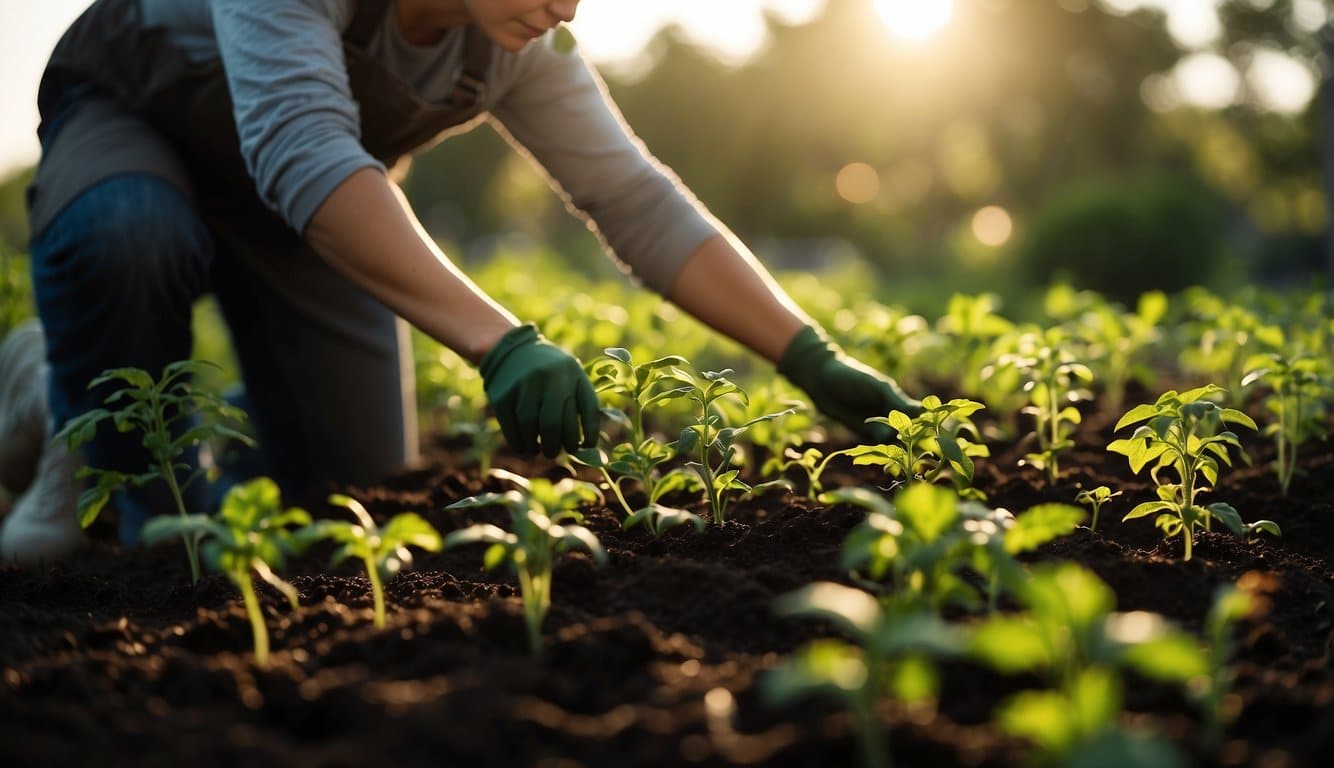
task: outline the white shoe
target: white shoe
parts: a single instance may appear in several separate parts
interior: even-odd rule
[[[78,451],[71,452],[64,441],[48,441],[38,463],[35,480],[17,500],[0,528],[0,563],[29,566],[47,564],[65,557],[78,548],[83,538],[77,519],[77,502],[81,486],[75,474],[82,465],[82,458]]]
[[[33,482],[46,437],[49,418],[46,394],[48,372],[42,328],[36,320],[30,320],[12,330],[0,345],[0,485],[12,496],[20,495]]]
[[[46,394],[49,368],[45,360],[44,338],[40,324],[35,320],[22,324],[11,332],[0,346],[0,484],[16,498],[0,529],[0,563],[26,565],[47,563],[70,554],[82,539],[77,520],[77,499],[82,483],[74,476],[82,462],[79,452],[70,453],[64,441],[53,442]]]

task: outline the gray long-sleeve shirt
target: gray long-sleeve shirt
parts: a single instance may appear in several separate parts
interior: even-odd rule
[[[353,0],[140,0],[145,25],[166,27],[169,38],[197,62],[222,58],[234,104],[242,152],[262,198],[298,231],[303,231],[316,210],[339,184],[358,169],[380,166],[360,145],[358,107],[348,83],[340,36],[353,17]],[[655,160],[635,137],[611,101],[602,82],[579,53],[557,51],[550,33],[515,54],[496,48],[487,76],[483,103],[492,125],[539,164],[573,211],[583,214],[623,266],[654,290],[665,293],[689,254],[718,230],[716,223],[670,170]],[[417,46],[404,39],[390,2],[384,22],[368,45],[369,53],[412,86],[425,101],[442,101],[451,93],[462,67],[463,29],[450,30],[436,46]]]

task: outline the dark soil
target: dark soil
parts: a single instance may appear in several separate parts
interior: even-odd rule
[[[180,548],[125,551],[102,537],[67,564],[45,570],[0,570],[0,762],[4,765],[532,765],[536,766],[853,765],[857,759],[849,716],[818,698],[786,709],[768,709],[757,696],[757,681],[768,667],[827,628],[770,615],[772,598],[816,579],[842,580],[836,556],[844,536],[864,515],[849,507],[828,508],[787,493],[740,502],[730,523],[694,536],[678,530],[655,542],[643,530],[622,531],[612,508],[592,509],[588,523],[611,555],[603,570],[579,552],[562,557],[557,569],[542,661],[527,655],[517,589],[506,573],[483,571],[479,546],[426,557],[389,587],[389,629],[373,630],[368,582],[349,564],[328,571],[314,553],[292,563],[288,573],[302,594],[295,614],[274,590],[262,593],[275,651],[268,669],[251,665],[249,627],[234,587],[216,574],[191,587]],[[1203,749],[1201,719],[1178,689],[1135,679],[1128,681],[1126,724],[1149,725],[1184,748],[1200,765],[1325,766],[1334,747],[1334,573],[1334,444],[1305,445],[1303,470],[1284,499],[1268,465],[1274,450],[1256,438],[1246,445],[1254,463],[1225,473],[1214,498],[1232,503],[1249,520],[1269,517],[1283,526],[1283,538],[1243,541],[1221,533],[1199,535],[1192,562],[1181,563],[1181,541],[1161,542],[1150,519],[1119,523],[1131,506],[1152,496],[1147,479],[1132,477],[1123,458],[1105,453],[1110,425],[1096,417],[1087,419],[1058,484],[1017,463],[1025,447],[1001,444],[979,465],[977,483],[994,505],[1020,511],[1040,501],[1070,502],[1079,488],[1106,484],[1125,491],[1104,508],[1096,534],[1086,528],[1039,551],[1036,560],[1071,559],[1092,568],[1116,590],[1119,610],[1156,610],[1197,633],[1214,589],[1250,573],[1271,588],[1268,611],[1239,628],[1235,690],[1243,707],[1218,751]],[[1034,681],[1003,677],[971,663],[947,664],[937,711],[884,706],[893,755],[900,766],[1008,766],[1022,764],[1026,749],[988,724],[997,702]],[[502,522],[502,513],[442,511],[447,504],[497,484],[455,464],[449,444],[439,444],[428,468],[389,479],[379,487],[346,489],[382,518],[403,510],[419,511],[444,533],[476,521]],[[887,484],[877,471],[842,465],[829,470],[826,485]],[[498,464],[531,476],[563,476],[559,467],[502,456]],[[735,709],[706,708],[705,695],[718,687],[732,693]]]

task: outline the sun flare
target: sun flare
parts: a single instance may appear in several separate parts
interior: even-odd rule
[[[945,27],[953,17],[954,5],[953,0],[875,0],[875,7],[882,20],[893,34],[904,39],[918,41],[928,39]]]

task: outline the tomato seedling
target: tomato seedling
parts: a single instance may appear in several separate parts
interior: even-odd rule
[[[556,555],[573,547],[580,547],[588,551],[598,565],[604,565],[608,557],[597,537],[582,525],[583,517],[577,508],[584,503],[604,500],[595,485],[567,478],[554,484],[543,478],[528,479],[503,470],[493,470],[491,475],[504,478],[518,487],[503,493],[490,493],[469,497],[449,505],[446,509],[468,509],[495,505],[505,507],[510,513],[512,532],[490,524],[479,524],[447,534],[443,543],[443,549],[478,543],[489,545],[484,555],[484,566],[488,571],[508,563],[519,582],[530,651],[535,656],[541,656],[541,625],[550,607],[553,562]]]
[[[1113,491],[1107,486],[1099,486],[1092,489],[1080,491],[1075,498],[1076,503],[1092,506],[1091,530],[1096,530],[1100,510],[1104,504],[1112,498],[1122,495],[1121,491]]]
[[[763,677],[760,693],[769,704],[779,706],[812,694],[833,695],[854,714],[863,765],[869,768],[884,768],[891,765],[877,709],[879,701],[888,695],[911,705],[924,705],[935,699],[938,683],[934,659],[957,656],[966,646],[962,633],[929,610],[891,610],[863,591],[834,583],[820,582],[778,597],[773,608],[779,616],[803,617],[827,621],[851,640],[823,639],[811,643]]]
[[[1037,566],[1017,594],[1026,611],[1019,615],[995,615],[976,627],[969,640],[973,655],[1004,674],[1044,673],[1050,687],[1043,690],[1027,690],[1010,697],[997,709],[996,720],[1002,731],[1035,744],[1044,764],[1059,765],[1177,766],[1185,764],[1169,744],[1123,730],[1118,724],[1123,700],[1122,669],[1128,668],[1152,679],[1184,683],[1204,671],[1205,664],[1194,638],[1172,627],[1160,615],[1144,612],[1114,613],[1114,594],[1099,578],[1074,563]],[[1135,754],[1153,757],[1151,763],[1129,758]]]
[[[88,389],[113,381],[121,384],[104,399],[105,408],[94,409],[70,420],[53,438],[66,440],[72,449],[91,441],[101,423],[111,421],[119,432],[139,431],[143,434],[142,444],[154,463],[145,472],[134,474],[89,467],[79,470],[79,477],[95,477],[96,485],[81,494],[78,501],[79,523],[85,528],[92,524],[116,490],[126,487],[141,487],[155,480],[166,482],[180,517],[188,516],[182,491],[204,472],[200,468],[181,482],[177,472],[189,471],[189,466],[178,462],[188,448],[216,438],[228,438],[253,446],[254,440],[224,422],[244,422],[246,414],[214,394],[194,387],[190,377],[216,365],[201,361],[186,360],[168,364],[157,379],[139,368],[110,369],[89,383]],[[192,536],[183,536],[193,582],[198,582],[200,571],[197,539]]]
[[[374,609],[374,627],[384,629],[386,622],[383,584],[393,579],[402,569],[412,564],[411,546],[431,552],[439,552],[442,546],[441,536],[426,520],[414,513],[407,512],[394,516],[382,527],[378,526],[363,505],[351,497],[335,493],[329,497],[329,504],[345,507],[355,516],[356,522],[336,520],[322,520],[310,526],[301,534],[307,543],[327,539],[341,544],[332,557],[331,566],[350,558],[357,558],[364,564],[372,590]]]
[[[284,595],[295,611],[299,606],[297,589],[274,573],[282,568],[288,554],[301,550],[302,542],[288,526],[308,526],[311,522],[310,514],[299,508],[282,509],[279,487],[270,478],[262,477],[231,488],[226,495],[216,516],[188,515],[181,517],[155,517],[146,524],[142,533],[143,542],[150,545],[173,537],[202,542],[201,550],[205,563],[226,575],[241,592],[252,630],[255,661],[259,666],[266,666],[269,654],[269,638],[251,576],[252,571]]]
[[[1325,437],[1328,403],[1334,400],[1334,377],[1330,373],[1328,363],[1314,356],[1302,355],[1285,356],[1272,353],[1253,357],[1247,364],[1247,372],[1242,380],[1243,387],[1264,382],[1271,390],[1263,402],[1277,420],[1265,428],[1264,433],[1274,437],[1278,454],[1273,465],[1285,497],[1297,468],[1297,451],[1305,441]]]
[[[934,482],[948,471],[959,489],[971,487],[975,466],[973,458],[989,456],[989,449],[981,442],[977,428],[969,417],[984,408],[983,404],[968,399],[954,399],[944,403],[938,396],[930,395],[922,399],[923,412],[914,417],[900,411],[891,411],[887,417],[872,417],[867,422],[885,424],[895,431],[895,444],[857,446],[846,451],[856,465],[880,466],[885,473],[905,481],[917,479]]]
[[[1114,440],[1108,447],[1109,451],[1127,456],[1132,470],[1136,474],[1151,463],[1150,475],[1156,485],[1157,500],[1136,505],[1122,520],[1127,521],[1159,512],[1154,522],[1167,538],[1182,534],[1184,545],[1184,560],[1191,560],[1194,529],[1199,526],[1211,531],[1211,521],[1216,517],[1237,535],[1248,536],[1261,531],[1280,536],[1279,526],[1269,519],[1246,525],[1235,508],[1222,502],[1203,506],[1197,503],[1198,495],[1210,489],[1203,483],[1216,484],[1221,463],[1231,466],[1230,446],[1246,457],[1236,434],[1224,427],[1233,422],[1255,429],[1255,422],[1241,411],[1221,407],[1206,398],[1223,391],[1213,384],[1182,392],[1169,391],[1160,396],[1155,403],[1138,405],[1121,417],[1114,429],[1140,424],[1130,438]],[[1163,470],[1170,470],[1176,474],[1178,483],[1167,482]]]
[[[691,377],[688,397],[697,405],[696,422],[683,430],[678,440],[673,445],[678,454],[696,457],[686,466],[701,478],[712,513],[714,523],[720,525],[728,519],[728,509],[735,495],[750,491],[751,487],[739,479],[737,440],[755,425],[788,415],[791,410],[760,415],[736,426],[729,426],[718,404],[723,398],[732,398],[745,404],[748,399],[745,391],[727,378],[733,372],[730,368],[719,372],[707,371],[702,373],[703,384]]]
[[[1046,472],[1049,481],[1055,482],[1059,474],[1059,455],[1075,446],[1071,436],[1083,417],[1073,403],[1092,398],[1092,393],[1085,387],[1093,381],[1092,370],[1086,365],[1076,360],[1070,341],[1061,327],[1052,327],[1043,331],[1023,334],[1018,341],[1018,351],[1000,356],[996,366],[1017,370],[1023,381],[1023,391],[1028,394],[1029,402],[1020,412],[1034,418],[1034,433],[1039,450],[1025,456],[1022,462]]]

